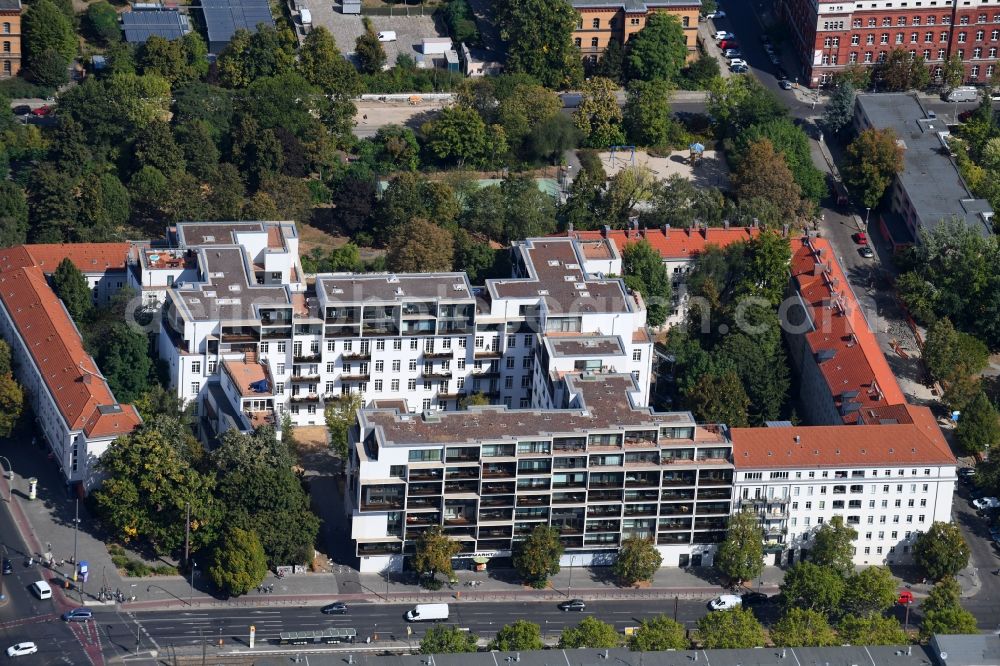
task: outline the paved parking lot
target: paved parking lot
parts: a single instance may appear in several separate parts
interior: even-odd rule
[[[387,64],[394,65],[399,54],[405,54],[417,60],[422,55],[420,49],[421,40],[425,38],[448,37],[443,25],[436,25],[434,19],[429,13],[424,15],[418,13],[408,16],[368,16],[377,32],[396,31],[397,41],[383,43],[387,58]],[[340,51],[346,55],[354,53],[356,39],[364,33],[363,16],[343,14],[339,3],[332,3],[328,0],[298,0],[298,6],[310,9],[313,26],[325,26],[335,39]]]

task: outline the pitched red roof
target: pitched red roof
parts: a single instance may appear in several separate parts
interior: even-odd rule
[[[731,244],[749,240],[759,235],[760,230],[756,228],[730,227],[732,228],[710,227],[697,229],[667,229],[590,231],[574,232],[570,235],[579,240],[590,241],[606,238],[614,243],[620,254],[627,245],[645,239],[665,259],[684,259],[691,258],[702,252],[709,246],[725,247]]]
[[[64,258],[69,258],[82,273],[101,273],[111,270],[125,270],[127,257],[132,246],[128,243],[81,243],[79,244],[29,244],[24,247],[37,266],[46,274],[53,273]]]
[[[888,423],[848,426],[841,425],[749,428],[731,428],[730,433],[732,439],[734,464],[737,469],[763,469],[835,467],[857,467],[891,465],[955,465],[956,461],[929,408],[909,405],[905,407],[910,423]]]
[[[906,404],[906,400],[874,334],[871,330],[828,241],[820,238],[799,238],[792,241],[791,276],[816,330],[806,334],[805,338],[845,423],[869,422],[864,417],[866,410]]]
[[[40,268],[29,266],[0,272],[0,299],[33,359],[70,430],[83,430],[87,437],[114,436],[131,432],[142,420],[132,405],[119,405],[94,362],[84,349],[82,339],[64,307],[49,287]]]

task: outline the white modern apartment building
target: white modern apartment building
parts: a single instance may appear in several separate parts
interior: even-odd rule
[[[858,565],[902,564],[912,562],[912,547],[916,537],[936,521],[950,522],[957,463],[929,408],[907,405],[905,410],[908,418],[873,425],[740,428],[731,429],[736,469],[734,509],[747,509],[759,514],[775,564],[791,564],[804,558],[810,548],[811,537],[820,526],[838,515],[857,532],[854,561]]]
[[[362,409],[353,435],[345,499],[361,571],[399,570],[422,532],[437,524],[463,547],[459,557],[478,562],[510,554],[511,544],[541,524],[557,527],[565,550],[563,565],[611,564],[623,539],[632,536],[654,538],[667,566],[711,565],[716,544],[723,539],[731,510],[733,469],[731,445],[725,427],[697,425],[690,413],[658,413],[642,405],[643,390],[630,374],[584,374],[565,375],[560,403],[550,408],[509,409],[504,406],[471,407],[468,411],[411,414],[394,405]]]
[[[645,307],[640,297],[626,289],[622,280],[593,275],[576,242],[567,238],[527,240],[512,246],[514,277],[473,288],[464,273],[303,275],[298,258],[298,240],[293,223],[286,222],[179,223],[174,233],[174,250],[142,249],[135,265],[143,280],[156,278],[147,291],[151,301],[164,289],[159,353],[168,362],[178,397],[195,402],[208,436],[233,427],[245,430],[264,423],[278,423],[285,412],[296,425],[323,424],[324,403],[350,393],[363,394],[365,401],[401,401],[409,412],[456,410],[465,396],[484,393],[493,403],[520,408],[555,401],[552,379],[567,371],[593,369],[631,374],[637,381],[640,405],[647,402],[652,363],[652,341],[645,328]],[[537,366],[538,348],[548,338],[565,341],[543,367]],[[586,341],[602,341],[604,356],[596,360]],[[579,340],[580,357],[571,355],[570,340]]]

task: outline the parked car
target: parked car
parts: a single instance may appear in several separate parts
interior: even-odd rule
[[[3,558],[2,565],[2,575],[12,575],[13,571],[12,561],[7,558]]]
[[[88,608],[78,607],[63,613],[62,619],[67,622],[83,622],[92,619],[93,615],[92,611]]]
[[[781,61],[779,57],[774,53],[770,53],[769,55],[769,59],[771,63],[775,65],[779,65]]]
[[[958,471],[958,476],[960,481],[964,481],[968,482],[972,480],[976,475],[976,470],[972,467],[967,468],[963,468]]]
[[[346,604],[342,602],[334,602],[321,608],[321,612],[324,614],[345,614],[348,612],[348,608]]]
[[[708,605],[710,609],[714,611],[723,610],[729,610],[740,607],[742,604],[742,598],[738,595],[728,594],[724,594],[712,600]]]
[[[6,652],[9,658],[33,654],[38,652],[38,646],[34,643],[29,641],[16,644],[8,648]]]
[[[573,599],[557,604],[560,611],[574,611],[581,612],[585,610],[586,606],[585,602],[580,599]]]
[[[863,232],[858,232],[854,234],[853,233],[852,238],[856,244],[861,245],[868,245],[868,240],[866,234]]]
[[[714,33],[713,37],[717,41],[729,39],[734,39],[736,35],[727,31],[721,30]]]
[[[1000,508],[1000,499],[993,497],[984,497],[975,499],[972,501],[972,505],[977,509],[982,511],[983,510]]]
[[[729,59],[737,58],[741,58],[743,54],[739,49],[735,48],[730,48],[732,49],[727,49],[723,52],[723,56]]]
[[[53,109],[47,105],[43,105],[32,110],[31,113],[38,117],[43,117],[49,115]]]
[[[744,66],[748,66],[747,62],[741,58],[733,58],[730,62],[730,67]]]
[[[724,50],[730,48],[739,48],[739,42],[731,36],[727,38],[720,41],[718,45],[720,49]]]
[[[725,18],[726,14],[724,10],[718,9],[716,11],[706,14],[706,18],[712,19]]]
[[[790,90],[793,86],[791,82],[786,79],[782,79],[778,82],[780,88],[784,90]]]
[[[734,65],[730,67],[730,72],[737,74],[743,74],[749,72],[749,67],[745,64],[740,64],[738,65]]]
[[[13,108],[13,114],[20,116],[25,116],[30,114],[31,110],[30,106],[26,105],[18,105]]]
[[[859,249],[859,254],[864,258],[870,259],[875,257],[874,252],[870,246],[864,246]]]
[[[749,606],[763,604],[769,601],[768,595],[760,592],[748,592],[741,595],[741,602],[743,606]]]

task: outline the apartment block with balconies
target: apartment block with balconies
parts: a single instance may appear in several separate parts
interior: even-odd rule
[[[362,571],[398,570],[422,533],[434,525],[461,543],[461,558],[485,558],[509,555],[512,543],[527,536],[539,523],[557,528],[566,551],[564,560],[579,565],[609,563],[625,537],[638,536],[655,539],[667,565],[710,565],[716,544],[723,539],[731,509],[733,471],[731,446],[724,426],[698,426],[689,413],[657,413],[637,403],[642,393],[631,375],[583,373],[565,376],[564,402],[555,408],[512,410],[499,406],[477,407],[467,412],[410,414],[391,408],[362,410],[349,464],[346,505],[351,513],[352,535]]]

